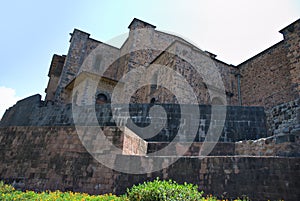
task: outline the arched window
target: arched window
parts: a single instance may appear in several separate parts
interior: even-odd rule
[[[108,99],[106,95],[102,93],[99,93],[96,97],[96,104],[104,104],[108,102]]]
[[[154,99],[156,98],[152,98],[150,101],[151,104],[154,104],[156,100]]]

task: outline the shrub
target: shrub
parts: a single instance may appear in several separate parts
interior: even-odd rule
[[[9,193],[13,192],[15,190],[14,187],[13,187],[10,185],[4,184],[4,182],[2,181],[0,181],[0,196],[2,194]]]
[[[128,197],[130,201],[171,201],[169,200],[176,201],[197,201],[202,199],[202,196],[203,192],[199,192],[198,190],[198,186],[191,184],[183,183],[185,184],[179,184],[174,181],[170,180],[166,181],[162,181],[157,178],[157,179],[151,182],[145,182],[136,186],[135,185],[131,188],[127,190],[127,197]]]
[[[23,192],[21,191],[15,190],[12,186],[4,184],[3,181],[0,181],[0,200],[3,201],[11,201],[15,200],[30,201],[34,200],[35,201],[89,201],[128,201],[126,197],[124,196],[119,197],[115,195],[110,194],[100,195],[89,195],[85,193],[64,192],[58,191],[46,191],[39,193],[37,193],[33,191],[27,191]]]
[[[4,193],[0,194],[0,200],[3,201],[11,201],[15,200],[30,201],[126,201],[126,198],[118,197],[114,195],[109,194],[103,195],[89,195],[84,193],[62,192],[58,191],[37,193],[32,191],[20,192],[22,191],[15,191],[11,193]]]
[[[157,179],[151,182],[145,182],[137,186],[133,186],[133,187],[127,190],[127,195],[117,196],[112,194],[98,195],[91,195],[84,193],[71,192],[51,191],[44,191],[39,193],[32,191],[26,191],[24,192],[16,190],[11,186],[7,185],[0,181],[0,200],[3,201],[21,200],[24,201],[222,201],[211,195],[206,197],[202,197],[203,192],[199,192],[196,185],[189,184],[185,183],[181,185],[176,183],[175,181],[160,181],[157,177]],[[248,197],[241,200],[239,198],[233,201],[249,201]]]

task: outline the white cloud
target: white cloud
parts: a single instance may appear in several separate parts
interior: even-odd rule
[[[7,109],[12,106],[19,100],[21,99],[20,97],[16,96],[16,93],[14,89],[5,87],[4,86],[0,86],[0,119],[1,119],[3,115],[6,110]]]

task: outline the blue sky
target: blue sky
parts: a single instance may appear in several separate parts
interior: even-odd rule
[[[28,0],[24,1],[12,1],[2,1],[0,11],[0,37],[0,117],[5,109],[12,105],[19,99],[38,93],[44,97],[44,90],[47,86],[49,65],[53,54],[66,54],[68,50],[70,34],[75,27],[89,33],[91,37],[104,42],[128,31],[127,27],[134,17],[141,19],[157,26],[159,30],[171,32],[184,37],[198,45],[201,49],[206,50],[218,55],[217,58],[231,64],[238,64],[281,40],[283,36],[277,32],[300,17],[300,2],[296,0],[251,0],[247,1],[233,0],[191,0],[187,1],[171,0],[153,0],[149,1],[135,0],[120,1],[115,0],[81,1],[70,0],[62,1],[55,0],[49,1]]]

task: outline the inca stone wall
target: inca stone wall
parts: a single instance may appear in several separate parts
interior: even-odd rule
[[[161,104],[156,104],[156,106],[161,106],[166,112],[167,116],[159,115],[156,117],[150,117],[149,111],[153,104],[129,104],[129,112],[125,110],[125,105],[111,105],[109,104],[97,105],[87,106],[78,106],[75,113],[80,115],[80,119],[76,123],[77,125],[110,126],[126,126],[129,117],[138,127],[144,127],[154,123],[156,127],[163,127],[156,136],[146,140],[151,141],[171,141],[175,139],[175,141],[203,141],[210,126],[223,128],[219,141],[235,141],[252,139],[256,139],[267,136],[265,113],[263,107],[248,107],[230,106],[215,106],[216,114],[212,120],[212,107],[208,105],[199,105],[200,117],[194,117],[192,111],[195,106],[191,105]],[[3,117],[0,126],[59,126],[74,125],[72,109],[72,105],[68,104],[63,106],[54,105],[50,104],[44,105],[44,103],[37,100],[41,97],[37,95],[21,101],[13,107],[8,110]],[[91,112],[94,107],[98,122],[94,122],[90,123]],[[142,130],[134,129],[127,125],[131,129],[138,135],[145,135]],[[189,133],[193,128],[196,128],[197,133]],[[115,113],[118,118],[112,119],[113,113]],[[24,112],[28,117],[23,118]],[[225,107],[226,107],[226,113],[223,113]],[[174,139],[177,135],[179,138]],[[165,121],[167,125],[163,125]],[[179,132],[182,128],[182,133]],[[223,121],[225,118],[225,124]]]
[[[15,105],[7,109],[0,122],[0,126],[6,126],[15,124],[18,125],[27,125],[31,118],[32,113],[38,108],[43,105],[42,104],[41,99],[41,95],[37,94],[26,98],[17,102]]]
[[[267,120],[267,124],[269,135],[274,135],[277,140],[282,141],[295,141],[295,139],[299,139],[300,137],[300,99],[296,99],[296,100],[286,103],[278,105],[266,111]]]
[[[52,189],[71,190],[77,191],[81,190],[92,193],[105,193],[112,192],[113,186],[113,171],[98,164],[86,151],[78,137],[74,127],[13,127],[9,128],[1,128],[1,146],[0,151],[1,157],[1,179],[23,178],[27,189],[40,190]],[[99,184],[101,184],[98,189],[95,187]]]
[[[43,127],[0,127],[0,156],[1,160],[0,173],[0,178],[11,182],[16,179],[25,185],[26,189],[31,189],[39,191],[48,189],[53,190],[59,189],[86,192],[96,194],[101,194],[110,192],[120,194],[125,192],[126,188],[139,183],[159,177],[163,179],[174,179],[180,183],[187,182],[199,185],[200,190],[220,196],[223,195],[229,198],[245,195],[254,200],[276,200],[280,199],[289,200],[298,200],[300,196],[299,192],[300,158],[289,157],[262,157],[238,156],[208,157],[204,158],[194,157],[185,157],[179,158],[177,162],[165,169],[152,173],[136,175],[117,172],[104,166],[93,159],[90,154],[86,152],[79,139],[74,127]],[[130,158],[134,157],[143,161],[143,156],[131,156],[119,155],[118,160],[123,162],[123,166],[130,166]],[[166,156],[157,158],[156,163],[162,163],[175,158],[170,156]]]
[[[177,156],[182,154],[184,150],[188,150],[182,155],[187,156],[199,156],[201,152],[200,152],[203,145],[205,143],[201,142],[195,142],[191,143],[183,142],[148,142],[147,151],[147,153],[154,153],[160,151],[159,154],[162,156]],[[235,143],[233,142],[221,142],[223,143],[219,143],[215,144],[213,149],[209,154],[209,156],[234,156],[235,154]],[[164,147],[168,146],[169,150],[162,151]],[[204,142],[207,144],[211,143],[209,142]]]
[[[292,157],[300,157],[300,139],[298,138],[294,139],[294,141],[290,142],[288,140],[282,141],[284,140],[280,139],[279,140],[274,137],[270,138],[263,138],[256,140],[252,140],[236,142],[235,145],[235,154],[238,155],[259,156],[271,156]]]
[[[293,157],[300,157],[300,139],[298,139],[293,142],[279,142],[274,138],[263,138],[256,140],[247,140],[236,142],[227,142],[217,143],[209,154],[209,156],[233,156],[237,155],[246,156],[270,156]],[[184,156],[199,156],[203,142],[193,142],[192,144],[183,142],[176,143],[174,142],[169,143],[165,142],[148,142],[148,146],[147,153],[153,153],[159,151],[161,155],[166,156],[177,156],[181,154],[181,150],[187,150],[184,154]],[[165,152],[161,151],[165,146],[171,147],[173,152],[169,151]]]
[[[146,175],[131,175],[121,174],[116,181],[116,191],[124,192],[122,185],[130,183],[141,183],[151,178],[151,180],[157,177],[168,179],[173,179],[181,183],[188,181],[189,182],[196,184],[207,193],[211,193],[220,197],[223,195],[228,198],[235,198],[242,195],[246,195],[252,200],[276,200],[280,199],[289,200],[295,200],[299,199],[298,182],[295,178],[300,178],[294,175],[299,175],[299,170],[297,167],[299,164],[299,158],[261,157],[239,157],[230,156],[226,157],[209,157],[202,159],[195,157],[183,157],[166,169],[161,171]],[[164,157],[164,160],[169,160],[169,157]]]

